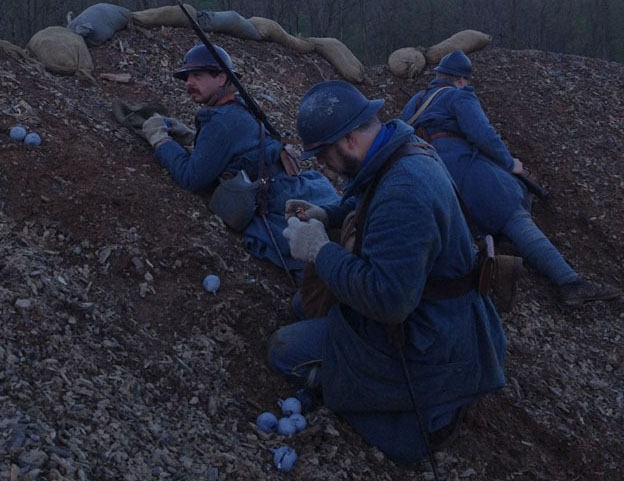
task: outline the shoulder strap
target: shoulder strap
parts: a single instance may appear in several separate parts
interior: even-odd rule
[[[431,145],[421,142],[411,142],[402,145],[394,151],[381,167],[373,180],[366,189],[363,195],[362,200],[355,213],[355,242],[353,252],[358,256],[361,252],[363,229],[367,212],[377,186],[383,177],[390,169],[396,161],[408,155],[421,154],[429,156],[435,159],[431,152],[435,150]]]
[[[443,90],[448,89],[454,87],[449,86],[445,86],[438,89],[425,101],[411,118],[407,122],[408,125],[412,125],[422,114],[430,104],[435,97]]]
[[[257,206],[259,215],[264,216],[268,213],[268,203],[267,199],[269,187],[268,177],[266,173],[265,156],[266,158],[266,141],[264,125],[260,119],[253,115],[251,109],[234,94],[229,94],[222,98],[219,105],[234,103],[238,104],[250,113],[250,115],[258,122],[259,136],[258,169],[257,178],[260,182],[260,187],[256,194]]]

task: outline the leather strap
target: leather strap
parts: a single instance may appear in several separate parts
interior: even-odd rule
[[[365,190],[362,200],[359,205],[355,215],[355,243],[353,251],[356,255],[360,255],[362,243],[363,229],[367,212],[377,186],[385,174],[387,173],[397,160],[406,156],[419,154],[426,155],[435,159],[433,154],[434,148],[427,143],[407,143],[402,145],[389,157],[378,171],[375,177]]]
[[[465,136],[459,133],[448,131],[444,132],[439,132],[434,134],[428,135],[428,141],[431,142],[440,138],[465,138]]]
[[[449,86],[445,86],[436,90],[420,107],[415,113],[407,122],[408,125],[412,125],[422,114],[426,109],[435,97],[442,91],[453,87]]]

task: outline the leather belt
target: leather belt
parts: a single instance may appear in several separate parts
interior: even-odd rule
[[[422,298],[431,301],[436,301],[460,297],[476,289],[478,283],[480,270],[476,265],[470,272],[462,277],[454,279],[444,278],[436,279],[432,278],[428,278],[423,291]]]
[[[444,132],[440,132],[433,134],[429,135],[430,142],[431,142],[440,138],[464,138],[464,135],[454,132],[450,132],[446,131]]]

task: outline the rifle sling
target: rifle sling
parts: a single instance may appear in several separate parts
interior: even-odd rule
[[[410,119],[406,123],[411,126],[422,114],[426,109],[435,97],[443,90],[448,89],[454,87],[449,86],[445,86],[436,90],[420,107]],[[424,94],[417,104],[417,107],[424,97]]]

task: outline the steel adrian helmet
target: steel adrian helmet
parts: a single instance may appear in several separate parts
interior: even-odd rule
[[[205,45],[199,44],[190,49],[184,57],[181,68],[173,74],[174,77],[185,81],[190,71],[206,71],[219,72],[223,70],[221,66]],[[235,71],[230,57],[225,50],[215,45],[215,50],[223,61],[237,77],[241,77],[239,73]]]
[[[369,120],[383,105],[384,99],[369,100],[357,89],[349,83],[341,80],[333,80],[319,83],[307,91],[302,99],[297,119],[297,128],[299,135],[303,142],[304,151],[300,159],[304,160],[315,155],[323,148],[335,142]]]
[[[472,65],[470,59],[461,50],[457,50],[448,54],[442,58],[438,66],[433,70],[435,71],[459,77],[471,78],[472,74]]]

